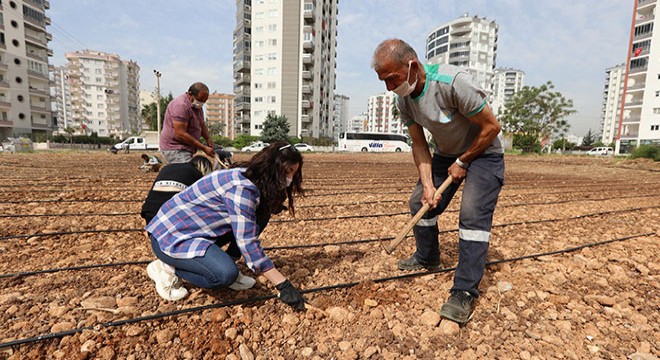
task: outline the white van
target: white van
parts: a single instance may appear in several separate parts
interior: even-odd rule
[[[589,155],[599,156],[603,155],[607,156],[608,155],[613,155],[614,151],[612,147],[597,147],[589,150],[586,154]]]

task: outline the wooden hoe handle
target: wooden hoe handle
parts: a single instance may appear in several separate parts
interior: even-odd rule
[[[429,210],[430,206],[428,203],[425,203],[421,209],[417,212],[415,216],[411,219],[397,236],[388,246],[384,247],[385,251],[390,255],[394,250],[403,240],[410,231],[418,222],[425,213]],[[446,190],[452,182],[453,178],[449,175],[447,178],[435,192],[434,197],[435,199]]]

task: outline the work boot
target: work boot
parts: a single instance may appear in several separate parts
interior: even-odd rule
[[[451,320],[461,325],[467,323],[471,317],[472,313],[474,309],[475,299],[468,291],[453,291],[447,301],[442,306],[440,312],[441,317]]]
[[[157,293],[163,298],[169,301],[174,301],[182,299],[188,295],[187,288],[183,287],[179,279],[175,274],[175,269],[171,266],[159,260],[154,260],[147,267],[148,276],[155,282]]]
[[[256,284],[256,280],[253,278],[243,275],[239,270],[238,276],[234,283],[230,285],[229,286],[230,289],[235,290],[246,290],[251,288]]]
[[[440,263],[434,264],[421,264],[413,254],[410,258],[399,260],[397,263],[399,269],[401,270],[412,271],[417,270],[426,269],[430,271],[436,270],[440,268]]]

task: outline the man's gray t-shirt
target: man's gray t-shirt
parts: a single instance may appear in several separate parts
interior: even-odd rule
[[[432,135],[436,143],[436,153],[444,156],[457,157],[463,154],[477,137],[481,128],[467,119],[481,112],[487,104],[487,96],[483,89],[475,83],[471,75],[454,65],[435,65],[424,65],[426,80],[423,92],[414,99],[410,96],[398,97],[397,105],[399,109],[401,121],[407,126],[416,123],[427,129]],[[483,154],[497,153],[501,155],[504,151],[500,133],[490,146],[485,150]]]

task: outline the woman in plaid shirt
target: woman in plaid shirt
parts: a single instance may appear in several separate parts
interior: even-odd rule
[[[287,142],[278,142],[268,146],[252,157],[249,162],[238,164],[235,168],[213,172],[198,181],[166,202],[145,229],[150,235],[153,251],[158,259],[150,264],[147,269],[150,278],[155,281],[157,291],[161,297],[172,301],[184,298],[188,291],[181,285],[179,278],[203,288],[218,288],[232,285],[238,276],[238,269],[232,258],[215,242],[231,231],[248,267],[257,274],[262,274],[279,290],[281,300],[297,310],[304,309],[304,299],[300,293],[275,267],[261,246],[258,236],[260,230],[257,221],[257,209],[260,204],[266,205],[271,213],[281,211],[283,198],[288,199],[288,211],[295,216],[293,194],[301,192],[303,156]]]

